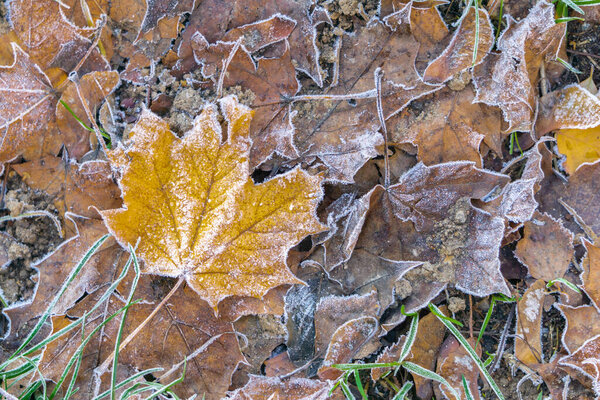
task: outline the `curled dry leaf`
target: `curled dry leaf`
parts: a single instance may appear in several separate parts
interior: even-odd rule
[[[541,325],[544,300],[547,294],[545,281],[541,280],[537,280],[531,285],[523,295],[517,304],[517,315],[515,343],[515,357],[521,362],[527,366],[543,362],[543,357],[541,335]]]
[[[265,400],[269,399],[280,400],[323,400],[330,399],[329,392],[332,386],[332,382],[311,379],[299,378],[282,379],[277,377],[266,377],[251,375],[249,381],[244,387],[228,393],[227,399],[236,400]]]
[[[508,16],[508,26],[498,40],[497,47],[501,54],[490,54],[474,71],[474,82],[477,92],[476,101],[501,108],[508,126],[505,131],[529,131],[533,122],[537,92],[536,88],[541,65],[555,59],[567,27],[563,24],[554,24],[554,6],[545,0],[538,2],[522,20],[518,22]]]
[[[85,75],[81,78],[77,84],[72,82],[67,86],[62,95],[60,100],[67,104],[73,112],[79,118],[89,127],[95,126],[89,118],[88,112],[92,113],[91,117],[95,117],[97,109],[108,95],[112,93],[119,83],[119,74],[115,71],[107,71],[105,72],[92,72]],[[79,159],[92,148],[90,142],[95,143],[97,138],[94,133],[87,131],[71,114],[64,105],[59,102],[56,106],[56,118],[58,127],[62,134],[69,156]],[[87,104],[81,104],[84,100]]]
[[[418,146],[418,159],[428,165],[451,161],[473,160],[478,166],[482,166],[482,157],[480,153],[480,145],[482,141],[497,154],[502,155],[502,142],[505,135],[501,133],[502,116],[496,108],[473,102],[476,97],[470,85],[460,92],[444,89],[425,98],[424,107],[419,109],[407,108],[388,122],[391,143],[410,143]]]
[[[249,154],[251,143],[248,137],[252,112],[230,97],[221,101],[228,124],[227,138],[224,142],[215,106],[208,106],[196,120],[193,128],[181,140],[173,135],[164,121],[146,110],[132,131],[131,144],[127,149],[118,149],[111,157],[113,166],[121,170],[120,184],[126,208],[101,212],[105,222],[120,243],[134,245],[140,240],[137,252],[145,262],[143,272],[184,278],[193,289],[215,309],[220,301],[232,295],[261,297],[270,289],[282,284],[300,282],[285,265],[287,251],[304,237],[324,230],[314,213],[321,196],[320,177],[312,177],[298,168],[258,185],[254,184],[249,175]]]
[[[572,234],[566,229],[565,229],[560,221],[553,218],[547,214],[536,213],[531,221],[525,222],[524,227],[523,239],[518,242],[515,254],[520,261],[528,267],[530,275],[536,279],[541,279],[547,282],[564,276],[573,256],[574,249],[572,242]]]
[[[454,33],[452,38],[448,46],[439,57],[432,61],[425,69],[423,79],[428,82],[434,82],[439,83],[444,82],[466,69],[478,65],[492,48],[494,43],[494,33],[492,25],[486,10],[475,7],[469,6],[467,13],[463,16],[460,24]]]

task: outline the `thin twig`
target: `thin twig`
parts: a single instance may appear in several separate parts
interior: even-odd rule
[[[512,324],[512,320],[515,314],[516,304],[513,304],[510,311],[501,336],[496,354],[488,370],[492,374],[498,366],[503,354],[506,343],[506,340],[508,336],[508,332]]]
[[[167,302],[175,293],[184,281],[184,277],[180,277],[177,282],[171,290],[155,308],[141,324],[136,327],[136,329],[123,340],[119,347],[119,352],[121,352],[139,333],[153,318],[162,308]],[[112,362],[115,356],[114,350],[113,352],[102,364],[99,368],[100,373],[104,372]]]
[[[584,52],[575,50],[567,49],[566,51],[573,54],[590,57],[595,58],[599,58],[600,60],[600,55]]]
[[[382,69],[378,67],[374,73],[375,84],[377,96],[377,109],[378,115],[380,122],[382,131],[384,138],[384,186],[387,190],[390,185],[390,176],[388,154],[388,143],[387,130],[383,111],[381,91],[381,82],[383,74]]]

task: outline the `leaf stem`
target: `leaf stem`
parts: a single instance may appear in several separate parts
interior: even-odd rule
[[[386,125],[383,111],[381,91],[381,81],[383,74],[382,69],[378,67],[374,72],[375,84],[377,95],[377,109],[378,115],[380,122],[382,131],[384,138],[384,186],[387,190],[390,185],[390,176],[388,154],[388,138]]]

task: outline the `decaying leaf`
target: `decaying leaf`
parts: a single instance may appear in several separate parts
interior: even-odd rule
[[[208,106],[196,120],[194,127],[180,140],[170,132],[166,123],[148,111],[144,112],[131,134],[131,145],[111,156],[113,165],[122,171],[120,183],[126,208],[101,212],[105,222],[120,243],[134,245],[140,240],[137,252],[145,262],[144,272],[184,278],[214,309],[225,298],[233,295],[261,297],[270,289],[281,284],[300,282],[285,265],[287,250],[306,236],[324,229],[315,216],[315,209],[321,196],[320,177],[311,177],[299,168],[256,186],[249,177],[249,154],[251,142],[248,138],[251,112],[231,97],[221,101],[228,124],[227,139],[224,143],[215,106]]]
[[[543,359],[541,335],[541,328],[542,314],[545,296],[547,295],[544,280],[536,280],[527,290],[517,304],[517,315],[515,345],[515,357],[521,362],[526,365],[541,363]]]
[[[531,220],[524,224],[524,229],[523,238],[518,242],[515,254],[519,260],[527,266],[532,277],[536,279],[541,279],[547,282],[563,277],[571,261],[574,250],[572,243],[572,234],[562,226],[561,222],[546,214],[536,213]]]
[[[447,88],[424,98],[425,103],[424,107],[419,109],[407,108],[388,122],[390,133],[390,139],[392,143],[408,143],[415,144],[418,148],[418,159],[428,165],[451,161],[459,161],[466,160],[476,162],[479,167],[483,164],[480,152],[480,145],[482,141],[497,154],[502,154],[502,141],[504,136],[501,132],[502,117],[499,110],[484,104],[473,103],[475,96],[472,87],[469,86],[460,92],[456,92]]]

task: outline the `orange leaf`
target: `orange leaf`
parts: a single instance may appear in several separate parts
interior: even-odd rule
[[[230,96],[221,101],[225,117],[229,124],[226,141],[222,143],[222,133],[215,106],[208,106],[196,120],[193,128],[180,140],[170,132],[166,123],[148,111],[144,112],[132,132],[132,145],[127,149],[120,148],[111,155],[113,165],[122,171],[121,184],[125,208],[101,212],[111,232],[122,243],[138,244],[138,253],[145,262],[144,272],[185,278],[189,285],[214,308],[225,298],[233,295],[261,297],[271,288],[288,283],[300,283],[285,264],[287,251],[306,236],[324,230],[314,213],[321,196],[321,177],[313,177],[298,168],[256,186],[249,176],[249,154],[251,142],[248,138],[252,112]]]
[[[573,174],[582,163],[593,163],[600,158],[600,126],[592,128],[580,130],[578,129],[571,129],[561,130],[556,134],[556,138],[559,152],[566,156],[566,160],[564,164],[564,168],[569,174]]]

